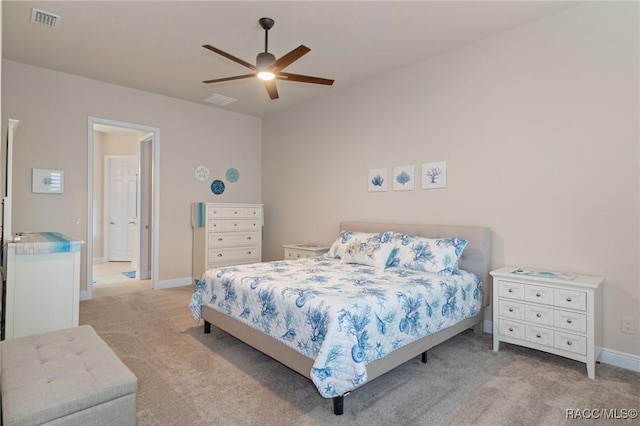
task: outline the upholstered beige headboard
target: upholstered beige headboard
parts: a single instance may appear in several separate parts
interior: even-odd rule
[[[460,262],[460,268],[476,273],[483,281],[484,287],[484,306],[491,304],[491,279],[489,274],[490,268],[491,243],[490,238],[490,229],[486,227],[449,225],[430,225],[362,222],[341,222],[340,231],[344,230],[364,232],[382,232],[391,231],[431,238],[457,237],[466,239],[468,243],[463,252]]]

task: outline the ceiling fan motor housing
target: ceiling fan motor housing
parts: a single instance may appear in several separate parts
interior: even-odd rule
[[[259,68],[264,68],[268,67],[275,62],[276,58],[275,57],[272,53],[266,52],[262,52],[257,55],[256,60],[256,66]]]

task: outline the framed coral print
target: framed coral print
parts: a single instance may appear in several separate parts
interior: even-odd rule
[[[382,192],[387,191],[388,179],[388,172],[387,168],[382,168],[378,169],[370,169],[368,177],[368,188],[369,192]]]
[[[394,167],[393,172],[393,191],[402,191],[413,190],[415,189],[414,176],[414,168],[416,168],[413,165],[409,166],[402,166]]]
[[[447,184],[446,161],[436,162],[426,163],[422,164],[422,189],[429,189],[446,188]]]
[[[39,193],[62,194],[64,189],[64,172],[60,170],[32,169],[32,193]]]

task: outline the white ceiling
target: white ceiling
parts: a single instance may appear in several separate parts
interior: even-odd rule
[[[381,75],[557,12],[580,3],[573,1],[372,1],[118,1],[3,1],[3,58],[204,104],[204,99],[216,93],[239,100],[222,108],[262,117],[329,94]],[[303,43],[312,50],[285,70],[289,72],[335,79],[332,87],[278,80],[279,100],[270,100],[260,81],[254,78],[211,85],[203,84],[202,80],[246,74],[251,71],[200,46],[210,44],[250,63],[255,63],[255,55],[264,49],[264,31],[257,22],[263,16],[274,18],[275,26],[269,33],[269,51],[280,57]],[[58,27],[54,29],[30,22],[33,7],[61,16]]]

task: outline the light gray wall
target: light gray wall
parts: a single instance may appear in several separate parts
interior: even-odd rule
[[[507,264],[604,276],[604,348],[640,355],[639,336],[620,332],[620,315],[634,316],[638,330],[639,290],[639,86],[638,3],[588,3],[335,94],[313,104],[300,106],[263,120],[263,201],[265,205],[265,258],[282,259],[282,244],[305,242],[332,243],[341,220],[484,225],[492,229],[494,269]],[[404,192],[369,193],[367,189],[368,169],[414,165],[418,176],[422,162],[447,161],[447,189]]]
[[[6,118],[14,118],[20,120],[14,148],[13,231],[56,231],[87,242],[88,116],[160,128],[160,252],[159,281],[184,279],[189,284],[191,275],[191,245],[190,204],[197,201],[242,202],[261,202],[261,120],[257,118],[75,76],[4,60],[2,70],[2,90],[3,134],[6,134]],[[31,194],[31,168],[61,169],[65,171],[65,190],[63,195]],[[196,181],[193,170],[200,165],[209,166],[212,179],[223,178],[227,168],[234,167],[241,171],[238,183],[228,185],[224,195],[216,196],[211,193],[208,182]],[[83,269],[81,288],[85,288]]]

